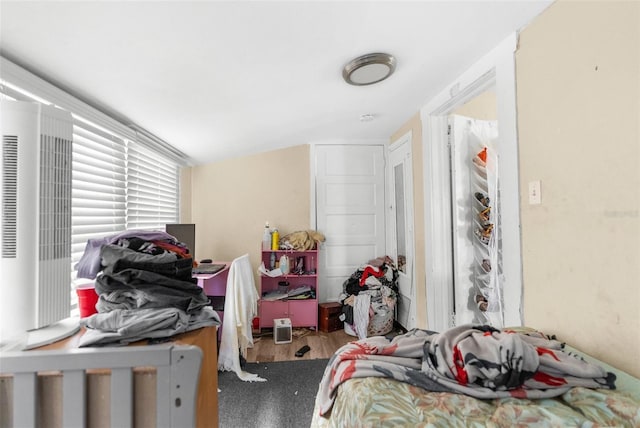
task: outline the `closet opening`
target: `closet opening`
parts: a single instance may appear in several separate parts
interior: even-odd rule
[[[502,326],[522,326],[522,270],[520,238],[519,190],[514,53],[517,45],[517,35],[513,34],[505,40],[449,85],[420,110],[423,124],[423,159],[425,178],[425,252],[427,311],[428,328],[437,332],[466,322],[482,322]],[[484,192],[472,190],[471,177],[478,171],[473,161],[486,145],[495,147],[487,150],[487,156],[496,160],[498,168],[490,195],[488,185],[484,183],[486,194],[477,198],[475,194]],[[495,142],[486,139],[486,144],[475,142],[473,146],[455,142],[451,151],[449,126],[455,139],[466,128],[475,129],[479,119],[496,121]],[[492,98],[495,93],[495,118],[466,118],[452,124],[451,115],[461,116],[468,102]],[[474,239],[493,241],[495,246],[490,253],[476,253],[471,244]],[[484,268],[490,267],[494,276],[482,287],[475,282],[483,273],[474,271],[487,259]],[[482,201],[488,202],[488,220],[480,219]],[[456,200],[464,193],[464,201]],[[497,280],[503,286],[496,289]],[[482,136],[486,131],[478,131]]]

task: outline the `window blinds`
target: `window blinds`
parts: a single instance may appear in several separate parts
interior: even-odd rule
[[[127,181],[126,170],[126,141],[102,131],[98,128],[77,119],[74,124],[72,187],[72,261],[73,267],[79,261],[84,251],[87,240],[117,233],[127,229],[126,208]]]
[[[0,93],[6,98],[55,105],[71,112],[74,118],[72,178],[72,280],[76,279],[75,265],[83,254],[87,240],[106,236],[133,228],[164,230],[165,223],[179,223],[179,168],[187,163],[186,156],[163,141],[133,126],[126,125],[94,108],[0,56],[2,74],[0,76]]]
[[[179,169],[175,163],[135,142],[131,142],[128,146],[127,157],[127,211],[126,215],[128,229],[153,229],[168,223],[177,223],[178,216],[179,182]]]

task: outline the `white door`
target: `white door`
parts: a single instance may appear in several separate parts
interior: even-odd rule
[[[325,235],[326,241],[322,246],[319,258],[318,299],[322,302],[339,300],[343,283],[361,265],[376,257],[385,255],[385,215],[384,211],[385,196],[384,145],[315,145],[316,207],[316,229]]]
[[[389,204],[388,227],[388,249],[387,253],[395,262],[399,272],[398,284],[399,292],[396,315],[397,321],[407,329],[415,328],[415,309],[416,293],[414,279],[414,236],[413,205],[413,179],[411,149],[412,133],[407,133],[389,147],[388,184],[388,200]]]

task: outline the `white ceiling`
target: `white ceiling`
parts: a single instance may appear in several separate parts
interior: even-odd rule
[[[268,1],[138,1],[72,1],[0,1],[0,54],[53,82],[103,110],[111,112],[159,136],[189,156],[194,165],[295,145],[328,140],[386,139],[418,111],[422,105],[508,35],[522,28],[550,4],[551,0],[521,1],[303,1],[276,2]],[[388,52],[397,58],[396,72],[389,79],[375,85],[359,87],[347,85],[341,77],[342,67],[351,59],[370,52]],[[359,122],[361,114],[374,114],[373,122]]]

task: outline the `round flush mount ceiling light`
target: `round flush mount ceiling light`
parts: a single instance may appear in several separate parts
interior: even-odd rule
[[[362,86],[376,83],[386,79],[395,71],[396,61],[393,56],[385,53],[370,53],[354,59],[344,66],[342,74],[345,81],[351,85]]]

